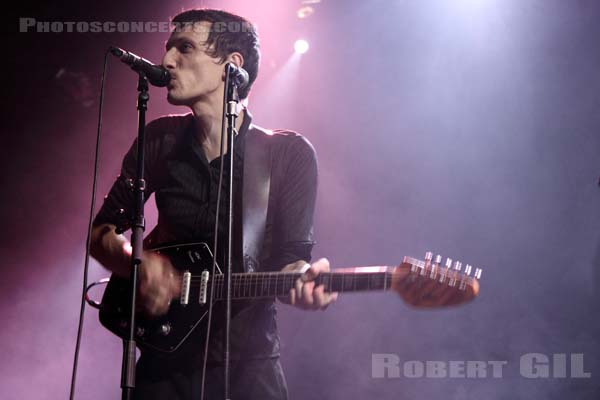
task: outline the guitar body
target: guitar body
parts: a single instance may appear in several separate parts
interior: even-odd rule
[[[141,348],[148,348],[156,351],[168,353],[176,351],[189,335],[203,323],[208,311],[208,305],[198,303],[199,289],[191,287],[189,295],[190,301],[184,306],[177,300],[173,300],[168,311],[164,316],[149,318],[140,312],[136,312],[136,343]],[[103,326],[115,334],[122,338],[128,337],[129,325],[130,281],[113,274],[105,290],[100,307],[99,319]],[[169,246],[153,249],[157,253],[167,256],[178,270],[191,272],[192,274],[199,275],[204,271],[210,271],[212,267],[212,255],[206,243],[194,243],[190,244]],[[210,291],[206,298],[210,298]]]

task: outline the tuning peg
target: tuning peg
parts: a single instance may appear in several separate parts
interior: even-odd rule
[[[429,278],[433,280],[436,279],[437,275],[437,272],[442,259],[441,255],[438,254],[435,258],[434,262],[432,264]]]
[[[456,283],[456,279],[458,275],[458,273],[461,269],[462,267],[462,263],[459,261],[455,261],[454,264],[454,268],[453,268],[455,272],[449,272],[451,275],[451,277],[448,283],[449,286],[454,287]]]
[[[477,279],[481,279],[482,269],[478,268],[476,268],[474,273],[474,277]]]
[[[457,260],[454,264],[454,270],[459,271],[462,269],[462,263],[458,261]]]
[[[439,283],[444,283],[446,277],[452,265],[452,259],[448,258],[447,257],[445,264],[445,269],[441,269],[440,274]]]
[[[454,266],[454,273],[452,273],[452,278],[450,279],[449,286],[453,287],[456,285],[457,279],[462,268],[462,262],[458,261],[455,261]]]
[[[466,264],[464,272],[463,277],[460,282],[459,286],[459,290],[463,291],[466,290],[467,286],[467,281],[471,280],[470,275],[472,270],[472,266],[470,264]]]
[[[413,273],[417,271],[418,267],[418,266],[416,262],[412,262],[414,263],[411,263],[411,267],[410,269],[411,273]]]
[[[425,276],[427,271],[430,267],[433,256],[433,253],[428,251],[425,253],[424,264],[424,265],[419,272],[419,275],[424,276]]]

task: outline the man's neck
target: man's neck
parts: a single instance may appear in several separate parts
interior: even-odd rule
[[[209,161],[219,156],[220,152],[222,115],[223,115],[222,102],[199,102],[193,105],[192,111],[196,120],[196,135],[198,140],[201,144]],[[236,131],[240,131],[245,115],[242,109],[236,122]],[[227,142],[224,145],[224,152],[227,153]],[[241,103],[238,108],[243,109]]]

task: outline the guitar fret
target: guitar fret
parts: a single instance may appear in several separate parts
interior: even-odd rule
[[[293,282],[294,282],[292,274],[287,274],[286,278],[286,288],[288,289],[286,295],[286,296],[288,295],[290,290],[293,286]]]
[[[284,281],[285,275],[283,274],[278,274],[277,277],[277,283],[278,281],[277,288],[278,288],[277,295],[280,296],[284,293],[285,287]]]
[[[267,281],[267,296],[270,296],[271,292],[270,294],[271,286],[271,281],[269,278]]]
[[[348,274],[349,275],[344,274],[345,276],[345,283],[343,287],[345,291],[348,291],[349,288],[353,286],[354,277],[353,276]]]
[[[291,279],[291,275],[290,273],[286,273],[284,276],[282,288],[282,296],[289,296],[289,294],[291,287],[292,280]]]
[[[331,290],[331,274],[329,273],[324,273],[318,277],[318,279],[320,282],[320,284],[323,284],[326,292],[330,292]]]
[[[279,274],[277,275],[276,276],[276,296],[279,296],[283,290],[283,285],[281,281],[282,275],[284,274]]]

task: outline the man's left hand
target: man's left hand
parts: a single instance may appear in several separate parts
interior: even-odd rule
[[[302,260],[286,265],[281,272],[302,272],[301,277],[295,282],[295,287],[290,290],[289,299],[279,299],[285,302],[305,310],[324,310],[330,304],[336,301],[338,292],[326,293],[323,285],[316,286],[314,281],[320,272],[330,272],[330,263],[326,258],[322,258],[311,265]]]

